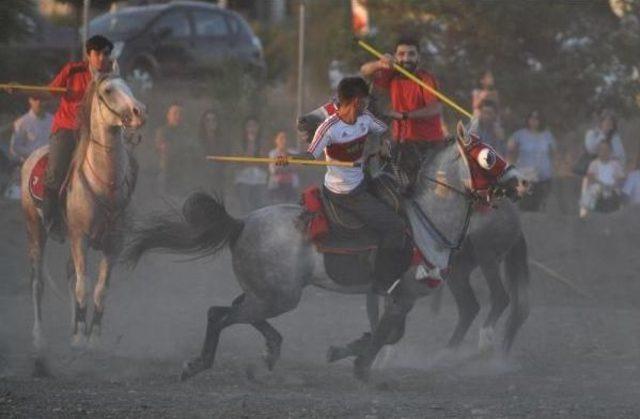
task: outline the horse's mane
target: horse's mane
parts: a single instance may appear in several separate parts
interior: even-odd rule
[[[97,79],[92,80],[82,100],[78,114],[78,143],[74,153],[73,160],[74,167],[79,168],[82,163],[83,163],[91,137],[91,119],[93,98],[99,83],[104,77],[103,75]]]

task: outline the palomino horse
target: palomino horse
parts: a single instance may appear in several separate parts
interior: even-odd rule
[[[231,249],[233,270],[244,292],[229,306],[213,306],[208,310],[206,335],[200,356],[187,363],[183,369],[182,378],[186,379],[212,366],[222,330],[234,324],[251,324],[265,337],[267,348],[266,364],[271,369],[279,358],[282,336],[267,320],[297,308],[303,289],[309,284],[345,293],[367,293],[371,288],[371,276],[359,271],[353,274],[365,280],[357,284],[339,285],[335,277],[327,272],[327,261],[297,226],[303,208],[297,205],[275,205],[256,210],[242,220],[232,218],[218,200],[202,192],[190,196],[184,204],[182,217],[173,213],[148,220],[132,233],[132,239],[125,252],[124,260],[135,264],[147,251],[157,249],[177,253],[204,256],[214,254],[227,245]],[[448,142],[429,159],[424,160],[416,189],[422,191],[417,206],[429,206],[429,194],[439,193],[442,185],[433,183],[432,173],[443,173],[448,187],[467,196],[469,170],[458,138]],[[367,379],[372,364],[378,352],[391,335],[404,327],[406,316],[419,294],[415,289],[424,286],[412,279],[413,284],[399,285],[366,347],[355,360],[354,371],[357,378]],[[500,181],[511,183],[517,171],[509,171],[502,174]],[[457,199],[455,195],[444,192],[446,199]],[[423,232],[412,229],[414,239]],[[464,234],[463,230],[452,233],[457,236]],[[469,203],[463,200],[462,205],[466,209]],[[453,225],[462,220],[452,220]],[[456,210],[447,215],[453,217]],[[356,259],[352,266],[358,266]]]
[[[82,344],[87,337],[93,342],[99,336],[101,321],[105,307],[104,300],[111,272],[123,245],[123,224],[124,213],[135,186],[136,164],[129,154],[124,141],[125,128],[138,128],[143,125],[145,118],[145,106],[135,99],[125,81],[115,74],[96,76],[86,93],[81,114],[80,138],[70,171],[64,207],[67,231],[75,273],[75,280],[71,284],[73,299],[73,344]],[[34,312],[33,339],[37,351],[40,356],[44,345],[41,323],[41,300],[43,293],[43,260],[47,236],[36,200],[31,192],[30,177],[35,166],[48,151],[48,145],[37,150],[27,159],[22,169],[22,204],[27,226],[29,254],[31,266],[31,281]],[[93,291],[94,310],[90,325],[86,327],[87,300],[86,253],[87,245],[102,252],[98,278]]]

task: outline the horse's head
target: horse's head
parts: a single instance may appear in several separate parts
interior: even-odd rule
[[[504,191],[507,196],[514,197],[520,197],[528,191],[528,182],[516,168],[510,164],[491,147],[483,143],[477,132],[477,120],[473,120],[468,130],[460,121],[457,126],[457,141],[461,148],[461,152],[465,157],[469,164],[469,168],[471,172],[470,187],[473,191],[482,191],[498,189]]]
[[[95,81],[95,90],[92,107],[97,110],[104,124],[112,126],[121,126],[129,128],[138,128],[142,126],[146,119],[146,106],[136,99],[128,86],[116,71],[112,73],[98,77]]]

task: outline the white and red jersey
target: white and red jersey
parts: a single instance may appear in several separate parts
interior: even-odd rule
[[[335,114],[326,119],[317,129],[312,142],[307,150],[318,159],[324,151],[326,161],[334,161],[360,163],[359,167],[349,167],[327,166],[324,184],[330,191],[339,194],[345,194],[350,192],[358,186],[364,179],[363,165],[365,144],[369,133],[380,134],[387,130],[387,125],[378,119],[369,111],[365,111],[362,115],[358,116],[354,124],[348,124],[343,121]]]

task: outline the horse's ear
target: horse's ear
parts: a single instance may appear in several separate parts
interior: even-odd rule
[[[116,76],[120,76],[120,69],[118,63],[116,59],[113,59],[112,62],[112,66],[111,73]]]
[[[458,121],[456,128],[457,136],[458,141],[464,146],[466,146],[470,143],[470,139],[468,135],[467,131],[462,121]]]

